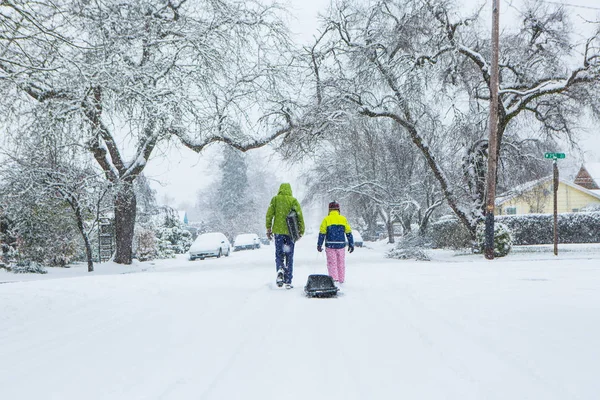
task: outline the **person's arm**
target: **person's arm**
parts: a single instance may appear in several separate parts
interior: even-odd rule
[[[267,235],[268,239],[271,239],[273,220],[273,218],[275,214],[275,208],[274,199],[272,199],[268,208],[266,215],[266,219],[265,224],[267,232]]]
[[[350,226],[346,219],[344,219],[345,231],[346,236],[347,238],[349,251],[352,252],[353,252],[354,248],[354,241]]]
[[[327,225],[326,218],[324,218],[320,226],[318,240],[317,245],[317,249],[319,252],[322,251],[322,246],[325,239],[326,234],[327,230]]]

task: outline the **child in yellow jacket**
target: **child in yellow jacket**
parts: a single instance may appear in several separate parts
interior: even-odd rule
[[[317,251],[322,252],[322,244],[325,243],[328,273],[332,277],[334,281],[341,283],[345,282],[345,256],[346,238],[348,243],[348,250],[351,254],[354,250],[354,241],[350,226],[345,217],[340,214],[340,206],[336,201],[329,203],[329,212],[322,222],[320,228],[317,246]]]

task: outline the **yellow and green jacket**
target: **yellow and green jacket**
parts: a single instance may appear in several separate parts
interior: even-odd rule
[[[346,247],[346,239],[350,247],[354,246],[353,236],[351,232],[351,228],[347,221],[347,219],[336,210],[331,210],[321,223],[317,245],[321,247],[325,240],[325,246],[328,248],[340,249]]]

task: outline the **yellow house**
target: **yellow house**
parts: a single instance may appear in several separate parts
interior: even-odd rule
[[[553,213],[553,182],[552,175],[539,180],[523,184],[496,198],[496,202],[495,215],[510,215],[536,213],[542,213],[549,214]],[[578,212],[591,207],[600,207],[600,191],[587,189],[574,183],[559,178],[557,197],[557,213]]]

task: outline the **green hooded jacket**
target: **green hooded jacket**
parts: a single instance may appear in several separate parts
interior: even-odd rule
[[[299,202],[292,195],[291,185],[288,183],[281,183],[278,194],[272,198],[266,215],[266,226],[267,230],[271,229],[273,234],[280,234],[289,235],[286,220],[288,213],[294,208],[298,215],[298,225],[300,235],[304,235],[304,229],[305,229],[302,211]]]

